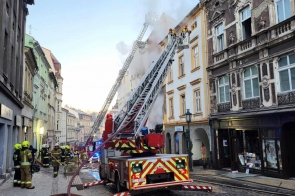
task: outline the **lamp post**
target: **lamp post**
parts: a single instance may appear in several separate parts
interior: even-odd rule
[[[40,151],[42,146],[42,141],[41,141],[43,133],[44,133],[44,127],[40,127],[39,134],[40,132],[40,149],[39,147]]]
[[[188,128],[186,133],[187,135],[187,151],[189,158],[189,170],[192,171],[193,171],[192,164],[192,154],[191,150],[190,137],[190,128],[189,123],[190,125],[192,113],[189,112],[189,110],[188,108],[186,114],[185,112],[186,119],[187,125],[188,123]]]

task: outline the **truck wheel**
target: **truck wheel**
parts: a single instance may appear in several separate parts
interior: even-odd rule
[[[116,175],[115,182],[116,188],[116,192],[119,193],[121,192],[122,188],[120,185],[120,181],[117,173]]]

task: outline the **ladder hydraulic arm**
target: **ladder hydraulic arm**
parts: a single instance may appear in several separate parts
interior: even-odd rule
[[[136,40],[136,43],[133,44],[133,47],[124,64],[122,68],[119,72],[119,74],[107,97],[92,127],[92,131],[91,131],[85,144],[86,147],[93,139],[92,136],[100,125],[105,117],[109,107],[120,85],[122,80],[132,61],[136,51],[138,47],[144,47],[144,42],[141,41],[149,25],[152,25],[153,23],[156,19],[156,15],[153,13],[148,13],[145,17],[145,22]]]
[[[183,33],[179,36],[173,35],[172,37],[169,33],[170,38],[168,44],[159,56],[154,62],[146,73],[143,77],[138,86],[132,93],[128,100],[121,110],[117,114],[114,119],[115,126],[113,132],[117,132],[119,130],[118,138],[123,139],[134,139],[136,135],[140,135],[141,128],[142,128],[155,102],[164,81],[170,69],[175,53],[176,49],[184,48],[188,48],[189,38],[189,32],[185,32],[187,33]]]

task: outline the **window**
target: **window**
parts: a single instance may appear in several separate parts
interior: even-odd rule
[[[198,45],[194,47],[193,50],[194,61],[192,62],[194,63],[193,68],[199,67],[199,54]]]
[[[291,9],[290,9],[291,7],[290,0],[277,0],[276,3],[277,19],[277,21],[278,23],[283,21],[291,17]]]
[[[195,96],[195,102],[196,106],[195,104],[196,109],[195,107],[196,114],[198,112],[201,112],[201,101],[200,90],[198,90],[194,92]]]
[[[259,95],[259,91],[258,74],[258,70],[256,66],[254,66],[249,68],[244,71],[244,88],[245,98],[251,98],[258,97]]]
[[[281,58],[278,63],[279,66],[278,66],[280,85],[280,92],[290,91],[295,89],[295,54],[292,54]]]
[[[223,24],[221,24],[216,27],[216,32],[217,48],[217,52],[219,52],[223,50],[224,46],[224,39],[223,41],[224,37],[224,33],[223,30],[224,32]]]
[[[242,39],[244,40],[250,37],[251,37],[252,32],[251,29],[251,13],[250,8],[248,5],[246,8],[241,11],[241,18],[242,34]]]
[[[59,120],[57,120],[57,130],[59,130]]]
[[[223,76],[219,79],[218,83],[219,95],[219,103],[223,103],[228,102],[230,101],[229,94],[229,77],[227,76]]]
[[[5,29],[4,47],[3,50],[4,50],[3,63],[3,65],[6,65],[7,55],[9,41],[8,40],[8,34]],[[3,70],[7,77],[7,68],[10,66],[4,66]]]
[[[169,109],[170,107],[169,115],[170,117],[174,117],[174,109],[173,102],[173,98],[170,98],[169,101]]]
[[[172,65],[171,68],[168,74],[168,82],[172,82],[173,80]]]
[[[179,76],[183,76],[185,74],[184,71],[184,58],[183,54],[180,58],[179,56]]]
[[[181,115],[185,115],[186,111],[186,104],[185,99],[185,95],[181,95],[180,99],[181,97]]]

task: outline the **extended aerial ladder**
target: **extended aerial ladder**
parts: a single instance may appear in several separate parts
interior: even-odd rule
[[[86,146],[90,144],[93,140],[93,135],[101,124],[106,115],[106,114],[111,103],[120,85],[123,78],[131,63],[138,48],[142,48],[145,46],[145,42],[141,41],[143,37],[149,26],[150,25],[151,25],[157,20],[156,15],[156,14],[151,12],[145,15],[145,22],[134,44],[130,53],[124,63],[122,68],[119,72],[119,74],[107,97],[99,113],[98,114],[96,119],[92,127],[92,129],[88,136],[88,138],[84,146]]]
[[[178,37],[171,29],[168,36],[168,43],[166,47],[157,58],[143,77],[138,86],[132,93],[126,103],[113,120],[111,124],[111,129],[108,127],[109,134],[104,134],[104,141],[93,153],[98,152],[103,146],[105,150],[110,148],[124,152],[126,149],[128,154],[135,156],[139,154],[144,155],[144,154],[153,156],[150,160],[152,165],[158,161],[163,162],[173,160],[170,158],[166,158],[162,159],[154,155],[164,144],[164,135],[161,133],[156,134],[152,133],[148,134],[140,132],[147,119],[152,107],[155,102],[164,81],[170,69],[175,53],[177,49],[184,49],[189,47],[189,32],[186,26]],[[181,186],[182,181],[183,182],[187,183],[192,181],[189,179],[187,159],[184,155],[183,158],[177,159],[177,164],[181,162],[182,166],[179,166],[182,173],[175,173],[175,168],[170,170],[170,174],[181,176],[186,179],[177,181],[170,178],[168,182],[150,184],[136,186],[146,189],[158,187],[176,186],[176,188],[186,190],[185,186]],[[71,196],[70,189],[75,178],[83,166],[89,159],[89,158],[81,164],[72,177],[69,183],[67,191],[68,196]],[[155,168],[159,175],[169,175],[163,171],[163,165],[160,164],[159,166]],[[118,188],[123,184],[117,180],[125,180],[113,175]],[[160,139],[151,145],[146,145],[145,141],[150,140],[154,141],[156,139]],[[138,179],[133,179],[135,183],[141,183],[142,178]],[[110,167],[114,167],[125,166],[125,164],[116,164]],[[114,160],[120,159],[120,157],[117,158],[112,158],[110,164]],[[212,190],[211,187],[206,187],[206,189]],[[174,157],[174,155],[166,155],[169,157]],[[120,175],[123,171],[116,173],[116,174]],[[170,168],[173,167],[170,162]],[[135,191],[133,189],[129,191]]]

